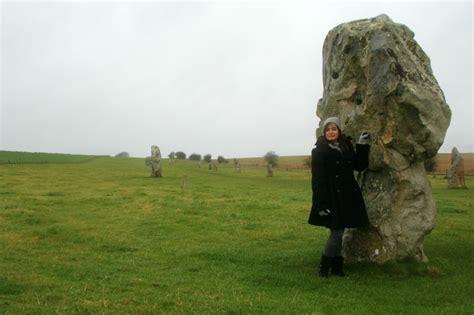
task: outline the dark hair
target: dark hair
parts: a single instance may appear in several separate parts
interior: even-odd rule
[[[340,134],[339,139],[338,139],[341,150],[343,154],[349,154],[353,153],[353,149],[352,142],[351,144],[352,139],[350,136],[348,137],[342,134]]]

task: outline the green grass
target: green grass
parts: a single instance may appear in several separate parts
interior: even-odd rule
[[[56,153],[49,153],[29,152],[7,151],[0,151],[0,164],[30,164],[53,163],[78,163],[87,162],[99,157],[101,156],[81,155],[66,154]]]
[[[442,177],[432,178],[433,194],[438,206],[437,228],[425,240],[425,251],[430,260],[426,265],[408,261],[377,266],[373,264],[347,265],[348,279],[319,279],[315,272],[327,234],[325,228],[316,228],[306,223],[311,201],[310,176],[309,172],[288,172],[276,170],[273,178],[266,178],[266,169],[244,168],[240,174],[235,173],[231,165],[221,166],[216,173],[189,161],[178,161],[173,166],[164,161],[163,178],[150,178],[143,159],[99,158],[85,164],[0,164],[0,314],[45,313],[99,313],[103,314],[202,313],[381,314],[472,314],[474,310],[472,299],[474,230],[473,197],[474,177],[467,178],[467,190],[448,190]],[[183,190],[181,177],[186,175],[189,180]]]

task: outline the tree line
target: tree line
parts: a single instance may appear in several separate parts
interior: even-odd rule
[[[202,160],[209,163],[212,161],[212,156],[211,154],[207,154],[203,156],[200,155],[202,154],[193,153],[188,156],[190,157],[187,157],[186,153],[182,152],[183,151],[179,151],[177,152],[172,152],[167,156],[171,159],[174,159],[183,160],[187,159],[195,161],[200,161]],[[219,155],[217,159],[218,163],[228,163],[228,160],[223,157],[224,156]]]
[[[185,160],[187,159],[196,161],[200,161],[202,160],[208,163],[211,163],[212,159],[212,155],[211,154],[207,154],[203,156],[199,154],[195,153],[190,154],[188,158],[185,152],[180,151],[176,151],[178,152],[172,152],[167,156],[171,159]],[[273,164],[271,165],[276,166],[278,165],[278,160],[279,156],[273,151],[268,151],[264,156],[265,161],[269,164]],[[218,163],[228,163],[228,160],[223,157],[224,156],[219,155],[217,159]]]

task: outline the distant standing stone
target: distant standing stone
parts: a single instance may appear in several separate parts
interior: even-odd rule
[[[273,166],[271,163],[267,165],[267,177],[273,177]]]
[[[448,188],[466,188],[465,184],[464,171],[464,163],[463,158],[456,147],[452,148],[451,165],[448,174]]]
[[[147,166],[151,167],[152,171],[151,176],[154,177],[162,177],[161,158],[161,153],[159,147],[155,145],[154,144],[151,148],[151,157],[148,157],[145,162]]]
[[[219,170],[218,169],[217,165],[214,163],[212,163],[212,169],[215,171]]]

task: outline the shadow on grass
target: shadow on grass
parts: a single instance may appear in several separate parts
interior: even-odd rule
[[[23,289],[23,285],[17,283],[4,277],[0,277],[0,295],[14,295],[22,293]]]
[[[320,255],[316,255],[298,252],[291,252],[286,254],[274,255],[272,257],[263,259],[257,266],[256,271],[252,277],[252,282],[256,282],[260,285],[264,284],[273,285],[282,285],[299,287],[302,280],[306,281],[311,278],[318,279],[318,272]],[[360,263],[346,264],[344,269],[349,276],[348,281],[352,279],[356,281],[363,279],[380,279],[403,280],[414,278],[436,278],[441,277],[446,274],[441,268],[432,263],[421,263],[411,259],[407,259],[402,261],[386,263],[382,265],[374,263]]]
[[[443,276],[445,273],[440,268],[429,263],[424,263],[418,262],[412,259],[406,259],[402,261],[392,262],[388,262],[380,265],[375,263],[357,263],[348,265],[345,269],[350,273],[355,274],[359,274],[363,277],[369,276],[371,277],[375,276],[382,277],[387,276],[392,279],[404,280],[409,278],[418,277],[424,277],[435,278]]]

